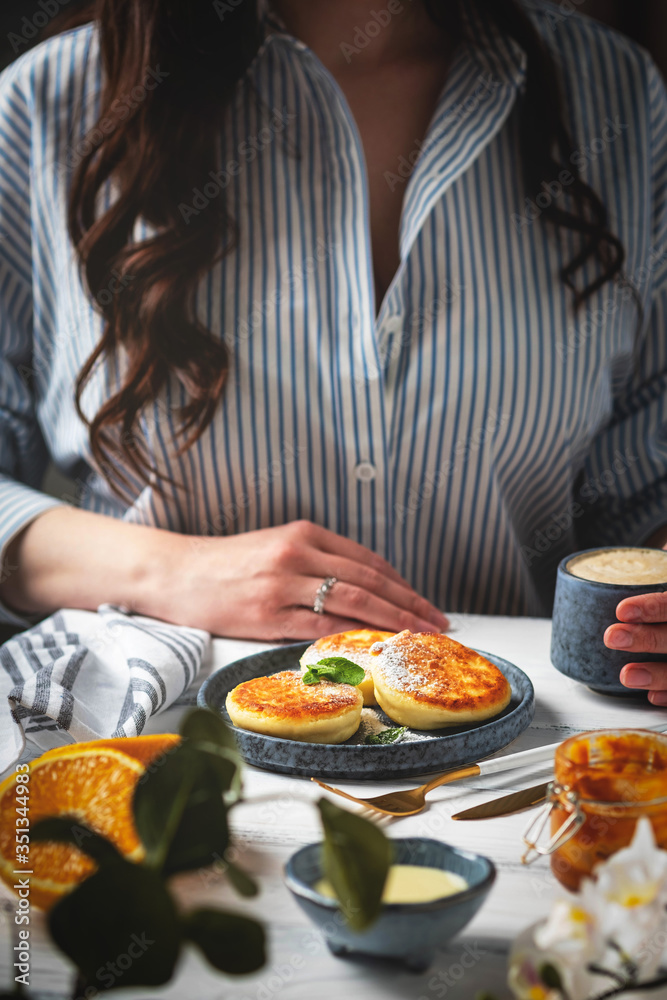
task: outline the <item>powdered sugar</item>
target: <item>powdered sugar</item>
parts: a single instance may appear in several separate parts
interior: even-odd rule
[[[407,651],[390,643],[375,644],[383,647],[377,659],[377,667],[385,683],[396,690],[408,692],[415,692],[423,689],[428,683],[428,679],[419,669],[412,665],[408,668],[406,661],[406,655]]]
[[[441,731],[419,731],[408,729],[404,735],[401,742],[417,742],[433,738]]]
[[[397,723],[393,721],[378,707],[363,707],[360,725],[355,733],[346,743],[352,745],[364,745],[366,737],[370,735],[376,735],[388,729],[396,728]],[[420,741],[433,738],[436,733],[425,731],[421,732],[408,729],[400,739],[400,743]]]
[[[361,738],[362,743],[367,735],[376,735],[391,727],[387,725],[380,719],[375,710],[371,708],[366,707],[362,709],[360,726],[355,736]]]

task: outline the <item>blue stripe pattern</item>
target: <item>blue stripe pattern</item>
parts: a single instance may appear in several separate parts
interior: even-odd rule
[[[217,183],[205,176],[181,211],[201,212],[223,195],[239,223],[239,243],[202,281],[197,302],[200,318],[231,350],[231,368],[223,402],[200,442],[179,459],[175,415],[184,393],[174,380],[142,416],[142,432],[156,468],[188,489],[167,488],[163,497],[133,479],[122,500],[113,496],[92,463],[86,430],[74,412],[73,389],[77,373],[101,335],[101,320],[82,291],[65,223],[68,184],[78,153],[95,124],[101,88],[97,33],[89,26],[52,38],[17,60],[0,78],[0,544],[4,547],[32,519],[59,502],[38,490],[49,456],[77,481],[73,503],[103,514],[192,534],[230,534],[308,518],[382,553],[422,594],[447,611],[540,615],[550,613],[556,564],[567,553],[591,545],[640,543],[667,520],[667,93],[657,70],[642,49],[608,29],[554,5],[525,1],[562,71],[566,115],[573,138],[571,161],[604,200],[628,254],[624,279],[608,284],[576,314],[558,273],[580,247],[576,235],[556,231],[539,216],[565,178],[547,178],[539,197],[527,200],[522,187],[518,146],[519,111],[526,74],[526,56],[512,40],[475,25],[475,42],[460,46],[409,179],[398,168],[388,182],[403,188],[399,268],[382,302],[375,302],[369,231],[366,168],[359,134],[342,92],[314,54],[269,17],[264,44],[238,87],[221,136],[223,170]],[[121,362],[100,366],[83,399],[91,416],[119,378]],[[597,265],[589,262],[578,280],[591,282]],[[133,238],[144,239],[151,230],[139,221]],[[2,620],[25,623],[6,608]],[[108,206],[114,194],[109,186],[100,199]],[[630,288],[644,304],[641,319]]]

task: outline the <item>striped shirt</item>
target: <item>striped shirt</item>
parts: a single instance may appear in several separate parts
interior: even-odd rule
[[[667,521],[667,342],[664,313],[667,300],[667,99],[659,73],[641,48],[594,22],[543,3],[529,4],[532,15],[561,68],[567,121],[574,138],[570,161],[602,197],[628,254],[624,279],[606,285],[576,314],[558,273],[578,249],[575,237],[543,223],[543,207],[572,181],[566,169],[546,180],[539,195],[528,200],[520,179],[518,129],[527,58],[513,40],[477,27],[475,43],[460,44],[426,136],[385,178],[401,188],[400,266],[382,302],[375,302],[370,246],[367,176],[360,138],[344,95],[313,52],[268,18],[265,41],[238,87],[222,128],[223,170],[205,177],[179,209],[186,220],[224,196],[239,224],[239,243],[201,282],[196,307],[203,322],[231,348],[231,367],[223,401],[202,439],[180,458],[175,413],[186,397],[173,380],[141,417],[141,432],[156,468],[186,488],[168,486],[164,495],[133,479],[122,500],[113,497],[91,458],[87,432],[74,410],[74,378],[101,335],[101,319],[82,289],[66,227],[67,190],[73,169],[97,134],[101,73],[96,30],[89,26],[55,37],[20,57],[0,78],[0,541],[4,545],[37,514],[62,501],[130,521],[195,534],[231,534],[307,518],[381,553],[425,596],[447,611],[539,615],[550,613],[557,562],[570,552],[599,544],[637,544]],[[39,490],[49,456],[77,482],[73,496],[54,501]],[[82,401],[90,416],[109,393],[122,361],[100,366]],[[160,67],[154,67],[146,85],[159,86]],[[133,238],[150,235],[140,221]],[[644,305],[640,318],[631,287]],[[595,264],[578,277],[591,281]],[[116,279],[102,296],[118,293]],[[4,621],[23,622],[6,609]]]

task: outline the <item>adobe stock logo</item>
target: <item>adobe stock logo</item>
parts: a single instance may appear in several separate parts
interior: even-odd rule
[[[60,13],[60,8],[67,5],[71,0],[38,0],[37,5],[38,9],[31,18],[24,16],[21,21],[21,33],[10,32],[7,37],[14,53],[18,54],[22,46],[27,46],[54,17]]]
[[[542,179],[540,192],[533,199],[525,197],[525,207],[521,213],[512,213],[511,220],[517,232],[521,234],[523,230],[534,222],[561,197],[566,194],[569,187],[574,184],[577,176],[565,167],[558,174],[557,178]],[[595,162],[619,137],[630,128],[629,123],[622,122],[617,115],[614,120],[607,116],[601,134],[572,152],[568,160],[576,169],[578,175],[584,175],[588,164]]]
[[[231,13],[242,4],[243,0],[228,0],[228,2],[223,2],[223,0],[214,0],[213,7],[221,21],[224,21],[225,16],[227,13]]]
[[[208,177],[204,179],[202,187],[193,189],[191,203],[180,203],[178,209],[185,224],[189,225],[192,218],[197,216],[226,189],[232,179],[242,173],[244,164],[251,164],[263,150],[296,119],[297,115],[289,111],[284,105],[282,110],[273,108],[270,120],[253,136],[248,136],[237,148],[238,159],[229,160],[220,171],[210,171]]]
[[[598,502],[603,501],[607,495],[613,495],[619,489],[618,480],[627,475],[630,467],[640,460],[638,455],[629,452],[624,454],[616,450],[609,466],[596,476],[587,480],[579,487],[577,496],[561,510],[550,514],[547,521],[538,530],[534,531],[530,543],[522,545],[520,551],[529,568],[534,561],[552,550],[553,546],[562,539],[565,534],[572,529],[574,522],[588,513]]]
[[[403,13],[406,5],[399,0],[389,0],[386,7],[378,11],[371,11],[370,19],[365,25],[356,27],[353,37],[353,44],[344,42],[340,44],[340,49],[347,63],[351,62],[353,54],[358,54],[369,45],[371,39],[380,34],[381,29],[387,27],[394,16]]]

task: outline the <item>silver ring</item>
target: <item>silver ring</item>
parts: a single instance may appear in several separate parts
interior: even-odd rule
[[[327,595],[332,588],[337,582],[337,578],[333,577],[326,577],[318,589],[315,598],[313,606],[313,611],[317,614],[321,615],[324,614],[324,608]]]

